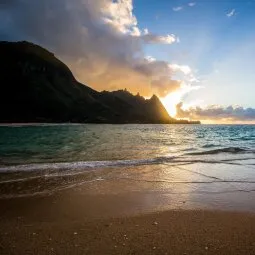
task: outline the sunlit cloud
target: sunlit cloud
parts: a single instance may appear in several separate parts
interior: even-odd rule
[[[182,10],[184,8],[182,6],[176,6],[178,7],[174,7],[173,10],[173,11],[177,12]]]
[[[70,67],[75,76],[80,81],[92,87],[97,90],[113,90],[125,88],[134,93],[140,92],[143,96],[150,96],[154,93],[162,97],[180,88],[182,81],[173,77],[181,71],[171,67],[167,61],[162,61],[155,59],[152,55],[149,59],[144,53],[144,45],[149,44],[165,44],[169,45],[179,42],[179,37],[170,33],[164,35],[151,33],[147,28],[141,28],[137,19],[133,11],[133,0],[99,0],[95,1],[87,0],[78,0],[74,1],[64,0],[25,0],[6,1],[5,8],[0,12],[5,15],[0,15],[0,30],[6,39],[17,40],[27,40],[39,44],[53,52]],[[7,17],[9,22],[8,25],[3,19]]]
[[[226,107],[219,105],[211,105],[204,108],[198,106],[185,109],[182,102],[181,102],[176,105],[176,116],[179,118],[186,118],[196,120],[205,120],[226,121],[255,121],[255,109],[253,108],[244,108],[240,106],[230,106]]]
[[[175,42],[179,42],[178,36],[177,38],[175,35],[171,34],[164,36],[158,35],[154,35],[149,33],[142,35],[142,39],[147,43],[151,43],[158,44],[156,43],[167,44],[171,44]]]
[[[233,9],[227,13],[226,16],[230,18],[231,17],[235,15],[236,11],[237,10]]]
[[[188,74],[190,74],[192,72],[190,67],[186,65],[171,64],[170,66],[169,64],[170,68],[171,68],[176,71],[180,71],[187,75]]]
[[[110,25],[115,29],[120,32],[124,34],[128,34],[132,36],[139,37],[146,43],[152,43],[156,44],[159,43],[166,44],[172,44],[178,40],[176,36],[172,34],[162,35],[157,35],[149,32],[149,31],[146,27],[142,32],[138,26],[138,22],[136,18],[133,13],[133,4],[132,0],[128,0],[124,1],[122,0],[111,2],[113,1],[101,1],[102,2],[109,2],[101,8],[102,20],[106,23]]]

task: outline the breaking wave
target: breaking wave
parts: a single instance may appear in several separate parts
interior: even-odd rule
[[[213,154],[228,153],[236,154],[239,153],[255,153],[255,150],[248,149],[244,148],[236,147],[225,147],[227,148],[223,148],[217,149],[204,151],[198,152],[186,153],[189,155],[209,155]]]
[[[146,159],[128,160],[120,160],[98,161],[88,161],[51,163],[41,163],[29,164],[0,166],[0,173],[11,172],[26,172],[48,170],[56,170],[60,171],[69,170],[77,170],[81,169],[85,171],[89,171],[94,168],[115,167],[136,166],[143,165],[164,164],[168,163],[175,164],[189,164],[201,162],[204,163],[225,163],[226,165],[226,160],[207,159],[198,158],[193,156],[197,156],[218,154],[222,153],[239,154],[255,154],[254,150],[247,149],[236,147],[228,147],[226,148],[196,152],[185,153],[181,156],[171,157],[159,157]],[[233,160],[228,161],[235,161],[235,159],[231,159]],[[244,158],[240,158],[241,161]]]

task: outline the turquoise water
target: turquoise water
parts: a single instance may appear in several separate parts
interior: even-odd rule
[[[61,162],[94,161],[137,160],[147,160],[161,157],[164,158],[182,156],[189,154],[203,153],[205,154],[213,150],[218,150],[218,154],[223,153],[226,149],[230,154],[223,154],[226,159],[231,155],[231,148],[240,149],[239,154],[246,154],[252,152],[255,148],[255,126],[249,125],[231,125],[227,126],[211,125],[95,125],[89,124],[87,125],[49,125],[0,127],[0,159],[1,165],[10,164],[21,164],[38,163]]]
[[[255,191],[255,126],[251,125],[95,125],[91,124],[75,125],[70,124],[60,125],[44,125],[31,126],[0,126],[0,193],[1,197],[21,196],[50,193],[61,190],[86,185],[96,185],[91,190],[104,193],[111,192],[161,192],[165,194],[222,194],[236,192],[244,192],[249,193]],[[122,185],[118,189],[108,188],[117,186],[116,182]],[[99,184],[108,189],[99,189]]]

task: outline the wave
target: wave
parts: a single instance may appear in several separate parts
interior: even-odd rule
[[[94,168],[112,167],[131,166],[147,165],[160,164],[175,164],[179,165],[183,164],[202,163],[222,163],[229,164],[236,159],[222,160],[217,160],[213,159],[204,160],[196,157],[192,158],[186,156],[207,155],[212,155],[216,154],[225,153],[238,154],[255,153],[255,150],[248,149],[236,147],[228,147],[226,148],[197,152],[191,152],[178,156],[159,157],[146,159],[126,160],[120,160],[98,161],[86,161],[68,162],[46,163],[37,163],[13,165],[4,165],[0,166],[0,173],[21,172],[41,171],[46,170],[54,171],[55,170],[59,171],[72,170],[77,170],[82,169],[82,171],[89,171]],[[246,160],[246,158],[240,158],[240,160]],[[254,159],[253,157],[251,158],[248,159]]]
[[[237,147],[227,147],[225,148],[217,149],[204,151],[200,152],[194,152],[185,154],[188,155],[207,155],[223,153],[230,153],[234,154],[243,153],[255,153],[255,151],[250,149],[243,148]]]
[[[125,160],[103,161],[82,161],[78,162],[56,163],[41,163],[35,164],[17,165],[0,167],[0,172],[5,173],[3,172],[8,172],[27,171],[27,172],[35,170],[57,170],[78,169],[87,169],[103,167],[122,166],[144,165],[151,164],[155,164],[169,161],[174,158],[172,157],[165,158],[161,157],[163,158],[157,158],[138,160]]]
[[[203,148],[209,148],[218,147],[218,145],[212,144],[206,144],[201,147]]]

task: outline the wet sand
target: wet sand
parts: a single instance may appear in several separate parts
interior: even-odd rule
[[[255,213],[203,210],[170,210],[166,211],[157,209],[152,213],[139,207],[139,195],[131,194],[123,196],[119,195],[89,195],[81,191],[68,190],[51,196],[4,199],[0,200],[1,211],[0,216],[0,254],[15,254],[19,255],[28,254],[160,254],[255,254]],[[133,207],[137,210],[126,210]]]

